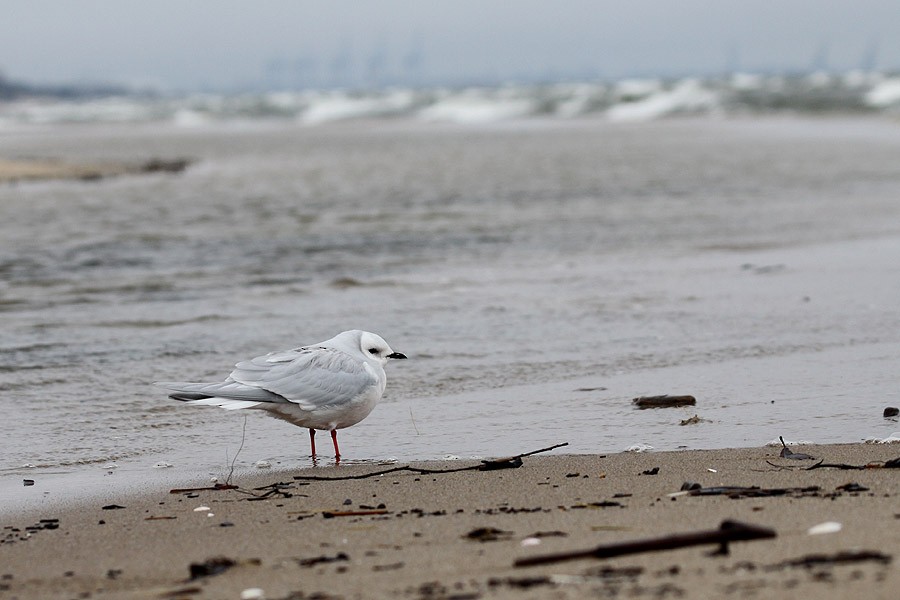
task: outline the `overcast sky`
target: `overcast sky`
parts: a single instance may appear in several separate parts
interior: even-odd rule
[[[646,75],[706,74],[738,69],[748,72],[806,70],[818,65],[838,72],[866,66],[900,69],[900,0],[458,0],[446,1],[412,0],[348,1],[324,0],[0,0],[0,71],[10,78],[41,83],[84,81],[151,85],[178,90],[385,84],[403,79],[424,83],[457,83],[522,79],[597,77],[606,79]]]

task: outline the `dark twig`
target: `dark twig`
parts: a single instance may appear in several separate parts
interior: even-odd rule
[[[214,486],[210,486],[191,488],[181,488],[171,489],[170,493],[174,494],[198,492],[199,491],[213,491],[234,490],[239,489],[237,485],[223,484],[215,484]]]
[[[225,483],[226,485],[230,485],[233,474],[236,461],[240,453],[243,448],[245,441],[246,427],[247,421],[247,417],[245,414],[244,418],[242,430],[242,436],[240,445],[231,463],[229,475],[227,477]]]
[[[785,495],[800,496],[808,494],[813,494],[821,490],[818,486],[799,487],[787,488],[762,488],[755,486],[746,487],[740,486],[717,486],[712,487],[692,489],[688,493],[692,496],[716,496],[723,495],[732,498],[747,498],[785,496]]]
[[[605,558],[647,552],[663,551],[700,545],[717,544],[722,546],[722,551],[727,553],[727,544],[732,542],[774,538],[778,534],[771,529],[735,521],[725,520],[718,529],[672,535],[642,540],[623,542],[598,546],[592,549],[536,556],[517,559],[514,563],[515,567],[534,566],[587,558]]]
[[[693,406],[697,403],[695,397],[688,395],[673,396],[671,395],[663,395],[661,396],[651,396],[634,398],[632,402],[637,409],[660,408],[689,406]]]
[[[484,460],[481,464],[449,469],[430,469],[405,465],[363,474],[332,477],[322,476],[311,476],[298,475],[294,476],[294,480],[315,481],[327,481],[358,480],[399,472],[410,472],[424,475],[452,473],[466,471],[485,471],[509,468],[517,468],[523,465],[522,458],[549,451],[568,445],[568,441],[548,447],[504,458],[489,460]]]
[[[835,464],[831,463],[825,463],[821,461],[805,469],[806,470],[811,470],[819,468],[832,468],[846,470],[861,470],[883,468],[900,468],[900,457],[882,462],[871,462],[864,465]]]

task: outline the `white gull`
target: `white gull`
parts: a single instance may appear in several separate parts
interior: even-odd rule
[[[336,459],[340,458],[336,431],[360,422],[369,415],[383,395],[386,384],[384,366],[389,359],[406,359],[405,354],[394,352],[380,335],[360,330],[351,330],[319,343],[290,350],[271,353],[238,363],[226,380],[216,383],[160,382],[154,384],[174,392],[169,397],[189,404],[217,406],[228,410],[263,409],[273,416],[309,430],[312,457],[316,457],[315,430],[330,430]]]

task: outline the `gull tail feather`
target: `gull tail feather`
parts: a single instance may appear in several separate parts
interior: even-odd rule
[[[197,396],[190,394],[171,394],[171,398],[184,401],[188,404],[195,405],[200,405],[217,406],[226,410],[237,410],[255,407],[263,403],[248,401],[231,399],[219,397],[210,397],[190,398],[190,396]]]
[[[260,388],[239,383],[232,380],[216,383],[164,382],[156,382],[155,385],[171,390],[170,398],[195,405],[205,405],[216,406],[229,410],[235,410],[255,407],[260,404],[285,402],[284,398],[276,394]]]

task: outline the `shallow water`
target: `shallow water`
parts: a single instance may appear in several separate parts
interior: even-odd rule
[[[197,162],[182,175],[150,175],[89,182],[50,182],[0,186],[0,407],[0,494],[6,506],[157,480],[224,478],[241,443],[243,419],[233,413],[183,406],[149,384],[156,380],[219,380],[242,358],[325,339],[350,327],[374,330],[412,360],[390,364],[385,401],[365,422],[340,434],[347,459],[372,460],[505,455],[566,441],[571,452],[611,452],[641,443],[663,449],[761,445],[778,437],[824,443],[886,437],[900,425],[880,417],[884,406],[899,404],[895,366],[900,332],[900,124],[885,119],[690,119],[619,125],[597,120],[511,123],[482,127],[438,126],[399,120],[309,127],[261,122],[188,129],[134,125],[58,126],[20,130],[0,135],[0,155],[92,160],[186,156]],[[246,420],[246,440],[235,464],[240,471],[263,459],[282,469],[310,465],[305,431],[253,412]],[[636,411],[629,404],[635,395],[694,394],[699,404],[691,409]],[[710,422],[681,427],[679,421],[696,414]]]

